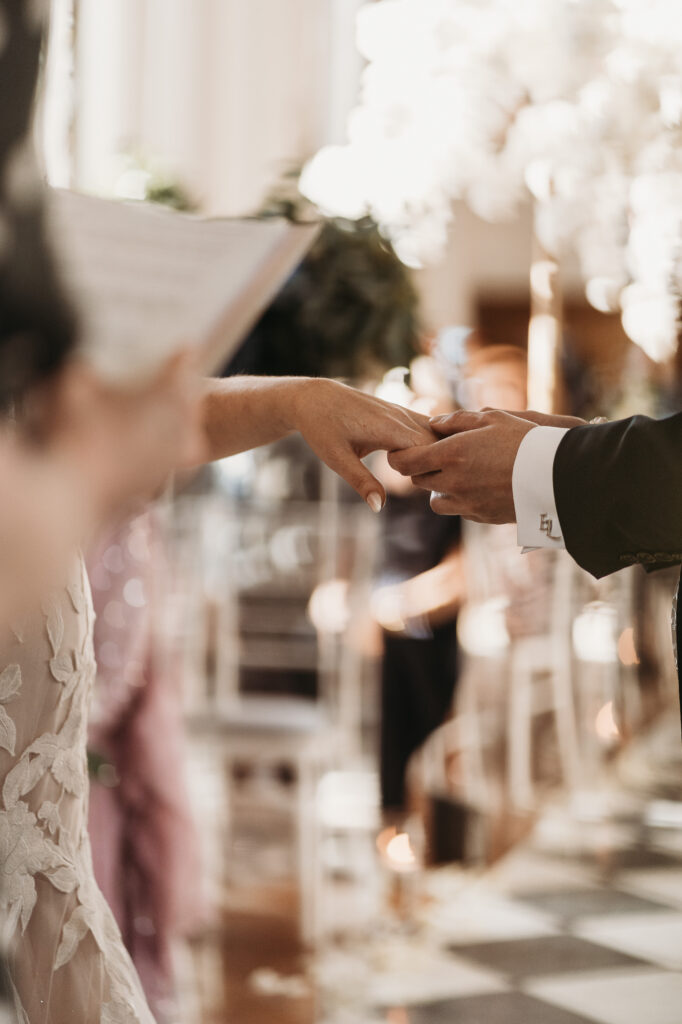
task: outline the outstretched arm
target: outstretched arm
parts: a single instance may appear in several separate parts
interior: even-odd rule
[[[296,431],[300,433],[317,456],[346,480],[375,511],[379,511],[385,500],[384,487],[360,460],[373,451],[404,449],[432,443],[435,439],[427,417],[373,397],[331,380],[316,378],[236,376],[207,382],[202,411],[209,461],[269,443]]]

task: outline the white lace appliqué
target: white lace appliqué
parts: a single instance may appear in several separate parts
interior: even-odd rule
[[[67,1005],[46,1006],[44,998],[39,999],[39,1021],[59,1022],[76,1020],[96,1024],[153,1024],[153,1019],[111,913],[94,880],[86,826],[88,791],[86,748],[87,710],[95,668],[92,647],[93,612],[83,564],[66,590],[43,606],[39,631],[27,624],[12,632],[12,660],[0,673],[0,775],[2,802],[0,809],[0,904],[10,937],[10,969],[19,1021],[33,1024],[29,1003],[38,997],[25,979],[27,972],[46,994],[59,989],[58,980],[68,988]],[[92,977],[98,977],[99,995],[93,999]]]

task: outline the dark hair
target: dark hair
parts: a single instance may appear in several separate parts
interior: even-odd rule
[[[12,222],[13,242],[9,259],[0,269],[0,410],[5,412],[9,404],[21,398],[33,387],[58,372],[74,349],[77,338],[77,318],[55,272],[45,234],[41,212],[34,209],[31,215],[19,216]]]
[[[63,364],[75,345],[77,334],[76,319],[56,273],[45,228],[43,198],[40,188],[34,194],[16,194],[16,182],[11,189],[8,183],[8,167],[22,147],[31,150],[31,112],[38,71],[42,34],[41,25],[28,18],[22,2],[2,3],[3,22],[9,43],[0,49],[0,95],[11,98],[11,102],[4,103],[0,120],[0,313],[0,409],[6,410],[11,402],[21,398],[32,387],[54,374]]]
[[[0,412],[4,412],[34,387],[60,370],[73,348],[75,335],[68,321],[61,317],[55,317],[48,325],[41,315],[42,310],[28,311],[14,307],[5,295],[0,294],[1,325],[0,330]]]

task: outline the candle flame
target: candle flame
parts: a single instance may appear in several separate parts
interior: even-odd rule
[[[620,732],[615,720],[613,706],[613,702],[611,700],[601,708],[596,717],[595,722],[595,728],[598,736],[603,740],[607,741],[619,738]]]
[[[621,663],[626,666],[640,665],[640,663],[634,640],[634,629],[630,627],[623,631],[618,641],[618,652]]]
[[[393,825],[380,832],[376,839],[376,845],[377,849],[381,855],[385,856],[388,845],[393,838],[397,835],[397,830]]]
[[[386,857],[392,865],[398,869],[410,868],[416,864],[416,857],[412,848],[408,833],[398,833],[388,843],[386,847]]]

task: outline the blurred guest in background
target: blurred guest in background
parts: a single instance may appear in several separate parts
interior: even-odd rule
[[[510,781],[505,771],[510,692],[511,653],[522,638],[547,636],[551,627],[552,597],[556,566],[553,556],[534,551],[523,555],[518,550],[514,526],[491,526],[454,517],[463,538],[457,568],[460,581],[458,635],[462,660],[461,677],[453,700],[452,719],[423,743],[408,769],[408,783],[411,806],[425,796],[430,833],[430,855],[436,862],[467,859],[466,823],[473,807],[487,815],[503,814],[511,807]],[[527,353],[517,346],[490,344],[482,336],[460,363],[458,393],[471,410],[502,402],[510,410],[526,409]],[[485,727],[479,736],[470,724],[472,708],[485,708]],[[544,750],[554,737],[544,719],[539,721],[538,741]],[[547,783],[545,765],[543,761],[536,772]],[[499,806],[490,798],[493,791],[500,795]]]
[[[441,725],[450,711],[457,681],[458,661],[456,622],[464,585],[460,545],[461,531],[458,517],[449,518],[443,529],[435,522],[426,497],[391,469],[384,455],[377,455],[375,465],[389,494],[382,526],[382,552],[373,601],[373,615],[382,629],[380,752],[380,776],[382,808],[387,816],[399,819],[406,811],[406,770],[411,757],[433,731]],[[448,389],[444,389],[433,358],[420,355],[410,365],[410,388],[400,383],[395,370],[378,391],[386,395],[403,392],[402,402],[433,411],[453,408]]]
[[[197,840],[184,780],[180,680],[173,677],[174,665],[160,633],[163,554],[160,530],[151,511],[103,539],[88,560],[96,616],[94,639],[97,674],[89,725],[90,808],[89,820],[95,877],[115,916],[140,978],[156,1021],[177,1020],[171,955],[173,943],[198,923],[201,911],[201,880]]]
[[[553,565],[551,559],[536,556],[531,552],[524,558],[520,558],[514,528],[509,525],[495,531],[479,525],[478,529],[485,531],[485,542],[496,554],[494,559],[498,564],[500,585],[508,599],[505,615],[507,627],[510,637],[529,634],[542,635],[548,627],[549,603]],[[494,407],[519,412],[526,409],[527,401],[527,357],[524,349],[509,345],[483,345],[471,352],[464,369],[464,384],[467,396],[467,407],[472,410]]]
[[[405,773],[410,757],[445,719],[451,706],[457,678],[457,649],[456,616],[462,590],[461,565],[459,557],[460,523],[457,517],[450,518],[445,529],[435,526],[427,501],[417,493],[402,494],[387,482],[388,496],[383,534],[383,558],[373,605],[375,617],[383,629],[383,655],[381,671],[381,752],[380,758],[382,806],[389,814],[405,811]]]

